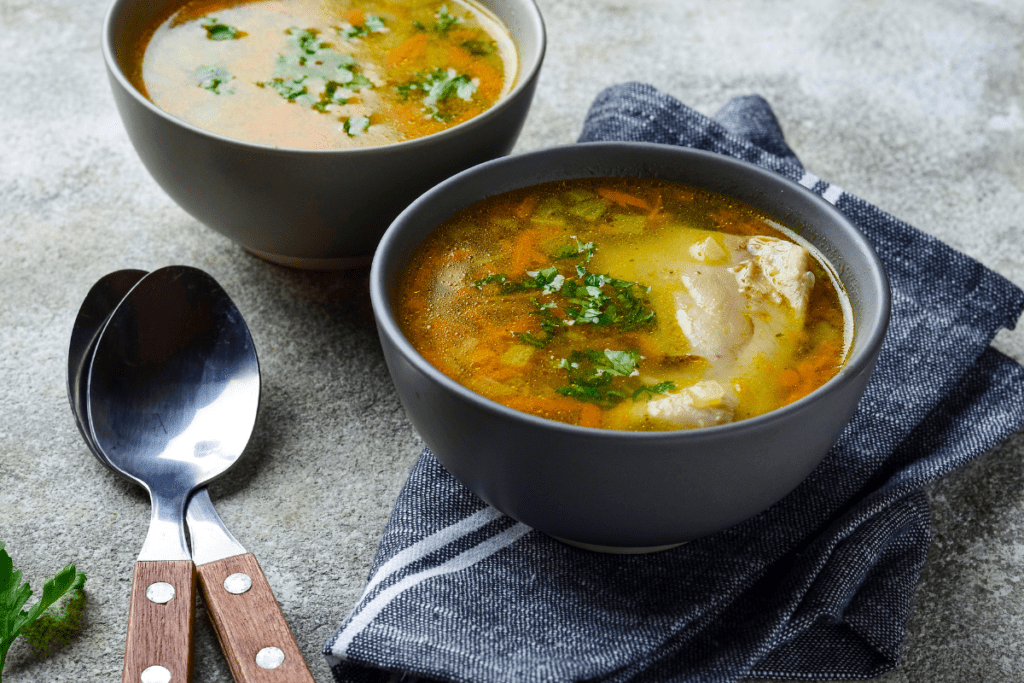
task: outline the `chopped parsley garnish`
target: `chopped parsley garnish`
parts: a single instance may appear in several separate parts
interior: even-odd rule
[[[595,252],[595,247],[593,242],[582,243],[578,238],[574,237],[573,242],[569,242],[556,249],[552,257],[559,260],[569,258],[573,258],[582,254],[585,258],[585,263],[589,263]]]
[[[372,81],[363,74],[358,72],[358,62],[352,55],[339,52],[327,41],[323,41],[316,29],[287,29],[289,52],[278,56],[273,79],[256,85],[275,89],[280,95],[289,101],[307,105],[322,113],[327,113],[329,105],[343,105],[349,103],[348,94],[375,87]]]
[[[194,77],[198,86],[211,92],[218,95],[225,93],[228,94],[233,94],[233,90],[221,90],[221,87],[233,79],[233,77],[227,70],[222,67],[211,65],[202,65],[195,70]]]
[[[626,397],[624,392],[611,388],[614,377],[627,377],[636,373],[640,357],[639,350],[614,350],[606,349],[602,351],[588,349],[580,351],[575,350],[570,353],[569,357],[560,361],[559,366],[567,371],[569,384],[555,389],[558,393],[581,401],[593,403],[606,407],[614,405]]]
[[[367,130],[370,124],[369,118],[364,116],[360,116],[347,119],[343,122],[343,127],[346,133],[351,137],[357,137]]]
[[[208,39],[217,41],[238,39],[242,37],[246,34],[235,27],[220,23],[216,18],[208,17],[203,20],[201,24],[206,30]]]
[[[496,44],[492,41],[488,43],[480,40],[471,40],[473,39],[462,42],[460,46],[472,55],[477,56],[486,56],[494,53],[496,49]]]
[[[650,289],[638,283],[588,271],[587,267],[596,251],[595,244],[573,237],[570,241],[556,248],[549,255],[556,260],[575,259],[576,263],[565,266],[550,266],[514,279],[503,273],[492,273],[473,282],[475,288],[495,287],[499,296],[532,293],[533,315],[541,329],[514,333],[519,342],[538,348],[545,348],[571,328],[581,331],[580,325],[611,327],[621,332],[634,331],[654,324],[657,316],[647,300]],[[568,372],[568,383],[555,389],[561,395],[608,408],[628,398],[639,400],[674,390],[676,383],[668,381],[637,387],[635,382],[614,379],[638,377],[641,358],[639,350],[585,349],[570,350],[568,358],[560,358],[555,366]]]
[[[372,33],[383,33],[389,31],[385,24],[385,20],[377,15],[373,14],[367,14],[363,25],[351,25],[345,28],[335,28],[339,35],[350,41],[357,39]]]
[[[323,112],[327,111],[327,106],[331,104],[343,105],[348,102],[347,98],[340,95],[338,91],[343,85],[335,81],[327,81],[324,90],[320,95],[320,100],[312,105],[314,109]]]
[[[498,294],[505,295],[537,290],[548,297],[548,301],[535,300],[535,315],[539,316],[549,339],[563,326],[582,324],[613,326],[624,332],[633,331],[655,323],[656,316],[643,297],[650,290],[637,283],[613,278],[607,275],[587,272],[583,266],[576,266],[577,277],[565,277],[553,266],[513,281],[503,274],[491,274],[472,283],[478,289],[493,284],[498,286]],[[556,308],[562,312],[561,319],[551,312]],[[556,319],[561,325],[554,325]]]
[[[633,331],[655,323],[657,317],[645,298],[650,289],[637,283],[615,278],[605,274],[589,272],[586,267],[597,249],[592,242],[584,242],[574,237],[572,241],[557,248],[552,256],[557,259],[575,258],[580,260],[569,275],[563,274],[555,265],[528,274],[515,280],[502,273],[492,273],[472,283],[479,290],[489,286],[495,286],[499,296],[531,292],[537,293],[531,300],[534,315],[540,324],[540,331],[519,332],[515,334],[520,342],[542,349],[568,328],[577,325],[609,326],[623,332]],[[669,391],[676,386],[671,382],[664,382],[628,392],[612,387],[612,378],[636,376],[641,358],[639,351],[591,350],[573,350],[568,358],[561,360],[557,366],[568,371],[569,383],[556,390],[562,395],[608,407],[628,397],[636,398]]]
[[[654,385],[641,387],[630,393],[611,387],[615,378],[635,376],[639,374],[638,366],[641,359],[639,350],[600,350],[587,349],[571,351],[569,357],[561,360],[557,366],[567,371],[569,383],[556,389],[559,394],[605,407],[611,407],[628,397],[636,399],[670,391],[675,388],[674,382],[666,381]]]
[[[673,390],[676,386],[674,382],[670,381],[665,381],[649,386],[643,386],[635,390],[632,395],[633,400],[637,400],[642,397],[649,398],[656,394],[663,394]]]
[[[308,88],[303,83],[306,77],[303,76],[297,79],[286,80],[281,78],[275,78],[268,82],[260,82],[256,84],[260,87],[270,87],[275,90],[283,97],[289,101],[294,101],[301,96],[308,93]]]
[[[458,73],[453,69],[436,68],[426,74],[416,73],[410,81],[394,86],[404,102],[414,95],[422,95],[421,101],[428,115],[436,120],[444,122],[450,121],[455,116],[442,105],[454,96],[470,102],[477,89],[477,84],[467,75]]]
[[[446,5],[442,5],[439,10],[435,15],[435,23],[433,27],[434,32],[444,33],[451,29],[453,26],[462,22],[462,18],[451,14]]]

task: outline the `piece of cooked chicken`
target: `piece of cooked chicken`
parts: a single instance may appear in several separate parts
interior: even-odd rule
[[[738,399],[731,387],[727,387],[714,380],[702,380],[692,385],[665,395],[653,398],[646,403],[645,410],[649,417],[670,422],[683,428],[702,428],[727,423],[733,421]]]
[[[607,261],[610,272],[651,285],[651,300],[660,322],[655,334],[666,353],[688,354],[702,357],[707,363],[703,376],[646,403],[646,414],[651,418],[694,427],[731,422],[739,402],[734,386],[739,379],[756,375],[773,363],[790,359],[804,324],[810,292],[814,284],[810,253],[799,244],[768,236],[739,236],[717,232],[684,228],[674,232],[672,238],[641,261],[629,246],[606,248],[601,255]],[[714,402],[705,401],[706,396],[717,396]]]

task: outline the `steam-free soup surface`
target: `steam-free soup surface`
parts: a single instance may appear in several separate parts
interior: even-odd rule
[[[139,49],[131,80],[159,108],[189,123],[226,136],[269,145],[296,148],[345,148],[388,144],[435,133],[484,112],[509,91],[515,81],[517,60],[512,40],[498,20],[481,6],[460,0],[370,0],[261,0],[246,2],[194,0],[183,5],[157,27]]]
[[[847,356],[852,330],[850,307],[831,268],[808,242],[744,204],[712,193],[673,183],[645,179],[605,178],[545,184],[494,197],[474,205],[443,224],[420,245],[400,281],[396,299],[399,322],[409,341],[438,369],[470,389],[514,409],[573,424],[622,430],[663,430],[707,427],[760,415],[800,399],[836,374]]]

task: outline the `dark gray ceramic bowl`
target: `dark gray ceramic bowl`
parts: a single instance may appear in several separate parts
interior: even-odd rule
[[[458,171],[508,153],[516,141],[530,106],[545,50],[545,27],[534,0],[478,0],[508,26],[519,53],[518,79],[512,91],[487,112],[443,132],[409,141],[374,148],[341,150],[298,150],[248,143],[208,132],[166,114],[136,90],[125,75],[126,60],[139,36],[177,0],[114,0],[106,17],[103,32],[103,53],[117,108],[134,147],[150,173],[169,196],[196,219],[265,259],[295,267],[334,269],[368,264],[383,232],[400,211],[423,192]]]
[[[852,416],[875,364],[888,323],[890,307],[888,280],[876,255],[861,233],[830,204],[798,185],[774,173],[728,157],[684,148],[638,143],[595,143],[556,148],[491,161],[452,177],[413,202],[391,225],[377,250],[371,271],[371,297],[386,360],[402,403],[419,434],[449,471],[482,499],[513,518],[550,535],[588,547],[625,550],[652,549],[691,540],[730,527],[766,509],[791,491],[817,466]],[[573,426],[514,411],[470,391],[439,372],[414,349],[399,329],[392,307],[396,281],[417,245],[439,224],[459,210],[485,197],[546,181],[601,176],[643,176],[678,181],[735,197],[760,209],[799,232],[831,261],[845,286],[855,315],[855,337],[850,359],[838,375],[816,391],[786,407],[752,419],[704,429],[653,433],[622,432]]]

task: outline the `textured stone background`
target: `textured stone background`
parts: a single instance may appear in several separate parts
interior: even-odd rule
[[[149,521],[145,494],[106,471],[88,454],[74,426],[65,395],[66,352],[74,316],[91,283],[109,271],[180,263],[205,268],[227,289],[248,321],[261,357],[264,399],[245,468],[212,485],[212,496],[231,531],[260,559],[318,682],[331,680],[319,650],[360,592],[379,533],[420,444],[393,392],[377,341],[366,292],[366,271],[324,274],[288,270],[261,261],[191,219],[160,191],[139,162],[121,126],[110,95],[98,47],[105,0],[0,0],[0,327],[0,539],[38,591],[44,578],[70,561],[88,573],[86,627],[80,636],[55,655],[43,657],[16,642],[5,670],[8,683],[119,680],[131,569]],[[809,170],[960,249],[1024,286],[1024,4],[1016,0],[820,0],[783,3],[753,0],[539,0],[549,30],[549,50],[533,108],[516,152],[574,142],[589,102],[606,85],[628,80],[647,81],[709,115],[734,95],[760,93],[772,103],[791,145]],[[917,596],[902,665],[884,683],[1004,682],[1024,680],[1024,434],[1017,434],[993,452],[938,484],[932,492],[936,536]],[[232,680],[204,614],[197,625],[197,683]],[[1024,330],[999,334],[996,346],[1024,363]]]

